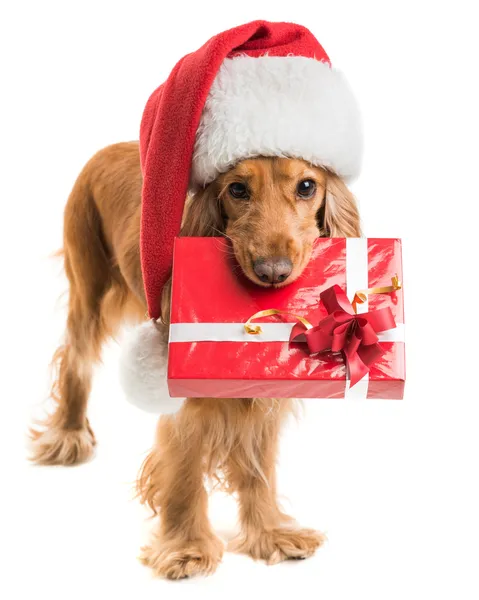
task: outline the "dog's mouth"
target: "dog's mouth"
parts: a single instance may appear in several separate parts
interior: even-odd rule
[[[279,281],[275,282],[264,281],[259,277],[255,274],[254,269],[250,269],[247,273],[243,268],[243,271],[250,281],[261,287],[274,289],[278,289],[286,286],[293,282],[299,275],[294,276],[293,271],[290,276],[283,281]]]

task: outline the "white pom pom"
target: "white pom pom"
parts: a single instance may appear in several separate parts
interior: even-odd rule
[[[182,406],[184,399],[178,398],[170,398],[167,385],[167,341],[162,333],[156,326],[154,321],[150,320],[136,327],[127,333],[122,344],[120,362],[120,382],[129,403],[147,412],[158,414],[171,414],[177,412]]]

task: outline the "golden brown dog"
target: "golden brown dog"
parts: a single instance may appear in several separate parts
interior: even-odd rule
[[[292,400],[252,399],[187,399],[178,415],[160,417],[155,445],[143,465],[138,480],[139,495],[161,518],[151,545],[143,549],[142,559],[158,573],[171,579],[213,572],[222,558],[223,544],[212,531],[207,515],[207,496],[203,478],[220,475],[227,489],[238,494],[241,534],[232,546],[237,550],[274,563],[289,558],[309,557],[323,541],[321,533],[294,527],[291,519],[281,511],[276,498],[275,467],[280,426],[293,407]],[[59,372],[52,391],[57,410],[39,427],[32,429],[34,459],[37,463],[70,465],[90,459],[96,441],[86,415],[93,365],[99,359],[102,343],[117,330],[124,319],[144,320],[146,310],[139,253],[140,207],[142,180],[137,142],[116,144],[99,152],[87,164],[76,181],[65,210],[64,237],[65,267],[70,286],[66,340],[54,357]],[[318,236],[344,237],[360,235],[359,217],[353,195],[335,174],[293,158],[259,158],[244,160],[187,201],[181,236],[228,236],[243,272],[258,285],[284,286],[299,276],[307,263],[313,243]],[[169,293],[165,288],[162,305],[166,343],[168,327]]]

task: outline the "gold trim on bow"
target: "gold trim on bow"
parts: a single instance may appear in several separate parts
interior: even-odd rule
[[[262,327],[258,324],[252,325],[251,323],[254,319],[275,315],[288,315],[292,316],[297,320],[301,322],[307,329],[311,329],[314,326],[306,319],[298,315],[285,311],[277,309],[269,309],[267,310],[259,311],[250,317],[244,325],[244,328],[247,334],[256,335],[262,333]]]
[[[252,335],[257,335],[262,333],[262,327],[258,324],[252,324],[252,321],[256,319],[276,315],[288,315],[293,316],[296,320],[300,322],[308,329],[312,329],[313,325],[305,318],[287,311],[276,309],[266,309],[258,312],[251,316],[244,325],[245,332]],[[357,313],[357,305],[366,302],[368,295],[377,294],[388,293],[400,290],[402,286],[397,274],[391,278],[392,285],[388,286],[378,287],[357,291],[351,303],[355,313]]]
[[[391,278],[392,285],[388,286],[378,287],[357,291],[351,303],[353,307],[355,313],[357,313],[357,305],[365,303],[368,295],[377,294],[388,293],[400,290],[402,286],[397,274]]]

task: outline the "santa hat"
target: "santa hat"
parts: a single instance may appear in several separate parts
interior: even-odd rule
[[[361,129],[358,109],[348,84],[340,72],[332,68],[328,55],[310,31],[296,24],[255,21],[216,35],[197,51],[187,55],[178,62],[168,78],[149,98],[143,116],[140,132],[140,148],[143,177],[141,228],[141,259],[149,316],[159,318],[161,291],[170,274],[174,238],[178,235],[188,190],[205,186],[240,160],[256,156],[283,156],[303,159],[315,165],[327,167],[348,181],[358,175],[361,159]]]
[[[174,239],[179,233],[187,193],[205,186],[242,159],[258,156],[275,156],[299,158],[331,170],[346,180],[354,179],[360,170],[362,141],[359,113],[354,97],[342,73],[334,69],[326,52],[308,29],[297,24],[254,21],[216,35],[195,52],[187,55],[178,62],[165,82],[152,93],[145,107],[140,130],[140,149],[143,178],[141,221],[141,262],[149,316],[154,320],[160,317],[161,291],[170,274]]]

